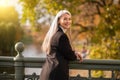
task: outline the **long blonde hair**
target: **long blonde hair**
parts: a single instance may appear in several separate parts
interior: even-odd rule
[[[62,10],[58,12],[53,21],[47,33],[43,42],[42,47],[43,52],[47,53],[48,55],[50,51],[51,40],[53,36],[57,31],[58,29],[58,20],[62,15],[67,13],[67,14],[71,15],[72,14],[68,11],[66,10]]]

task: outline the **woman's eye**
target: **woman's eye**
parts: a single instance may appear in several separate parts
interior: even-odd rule
[[[71,20],[71,18],[64,18],[64,20]]]

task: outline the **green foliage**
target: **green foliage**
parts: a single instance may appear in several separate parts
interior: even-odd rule
[[[94,39],[92,41],[96,43],[99,42],[101,42],[101,39],[105,38],[103,39],[105,39],[116,36],[116,33],[120,31],[120,26],[119,28],[120,24],[119,21],[120,23],[120,18],[119,20],[120,16],[120,11],[118,7],[114,5],[110,5],[112,6],[107,7],[109,6],[105,7],[107,6],[103,7],[104,11],[105,12],[100,15],[101,19],[99,25],[96,27],[95,32],[96,33],[93,37],[92,39]]]
[[[66,9],[70,11],[72,13],[76,14],[80,12],[79,7],[79,6],[82,2],[83,1],[85,0],[78,1],[74,0],[44,0],[44,3],[47,5],[45,6],[49,13],[53,14],[57,14],[55,13],[62,9]]]
[[[100,21],[99,25],[95,27],[94,36],[93,34],[92,41],[93,45],[91,49],[90,58],[95,59],[120,59],[120,34],[119,36],[120,32],[120,10],[119,10],[120,8],[118,7],[119,3],[117,6],[117,4],[115,5],[106,5],[102,7],[103,12],[100,15]],[[92,73],[92,74],[95,78],[97,74],[97,77],[104,76],[102,75],[104,74],[99,71],[95,71],[95,69]],[[99,75],[98,76],[98,72],[99,72]],[[101,71],[102,72],[104,71]]]
[[[0,55],[5,55],[3,56],[10,55],[15,55],[13,54],[14,50],[14,46],[17,41],[19,41],[22,35],[21,32],[22,34],[22,28],[21,28],[19,23],[18,14],[15,9],[16,8],[12,7],[8,6],[10,7],[0,7]]]
[[[23,12],[21,22],[24,23],[27,21],[25,20],[29,20],[33,26],[34,24],[35,26],[36,18],[36,12],[35,8],[37,5],[39,1],[40,0],[20,0],[20,4],[21,3],[23,8]]]
[[[98,47],[101,48],[103,46],[104,46],[104,49],[100,49],[101,50],[102,50],[104,54],[107,54],[106,58],[113,59],[120,59],[119,56],[120,58],[120,52],[119,54],[120,50],[119,49],[120,45],[120,41],[119,43],[120,39],[120,36],[118,35],[120,32],[120,26],[119,28],[120,24],[120,18],[119,20],[120,16],[120,12],[118,7],[117,9],[117,6],[114,5],[109,7],[104,7],[104,11],[105,10],[103,14],[101,16],[101,20],[99,24],[96,28],[95,34],[92,39],[94,43],[95,42],[96,44],[103,45],[101,46]]]
[[[102,47],[95,45],[97,46],[95,46],[91,48],[91,52],[89,56],[90,56],[91,59],[103,59],[104,55],[102,54],[104,54],[102,50],[101,52]]]
[[[109,59],[120,59],[120,42],[117,38],[119,37],[113,39],[109,39],[102,44],[106,45],[105,49],[106,47],[106,54],[107,54]]]
[[[92,74],[91,76],[95,78],[102,77],[104,76],[104,74],[102,70],[94,70],[93,69]]]
[[[102,40],[101,45],[100,44],[96,45],[95,45],[92,47],[91,48],[90,56],[88,56],[92,59],[120,59],[120,37],[117,36],[117,37],[112,38],[114,39],[110,38],[108,39],[107,37],[107,40]],[[92,72],[92,76],[95,77],[101,77],[102,75],[102,77],[106,75],[103,74],[104,72],[100,70],[93,70]],[[116,74],[118,73],[117,71]]]

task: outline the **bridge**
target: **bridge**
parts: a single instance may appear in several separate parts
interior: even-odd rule
[[[14,73],[12,74],[13,73],[8,73],[6,72],[0,73],[0,80],[39,80],[39,75],[38,75],[35,73],[34,73],[30,75],[25,75],[25,68],[41,68],[44,62],[45,62],[45,58],[27,58],[26,56],[26,58],[21,55],[23,54],[21,54],[24,49],[24,44],[22,42],[18,42],[15,46],[15,50],[17,51],[17,56],[13,57],[10,57],[0,56],[0,68],[12,68],[14,69]],[[70,69],[81,70],[86,70],[88,71],[88,75],[87,77],[83,77],[79,74],[76,76],[70,76],[70,80],[120,80],[120,78],[116,78],[115,75],[115,71],[120,71],[120,60],[107,60],[91,59],[84,59],[82,63],[81,63],[78,61],[73,61],[69,63],[69,65]],[[91,76],[91,72],[92,70],[96,70],[109,71],[111,72],[111,76],[110,78],[106,78],[102,77],[96,78]]]

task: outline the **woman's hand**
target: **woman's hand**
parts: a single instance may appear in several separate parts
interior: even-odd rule
[[[82,56],[81,56],[80,52],[75,52],[76,55],[78,60],[80,60],[81,63],[83,60]]]

